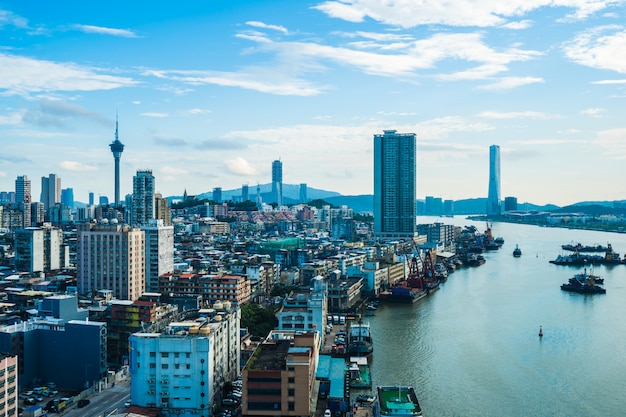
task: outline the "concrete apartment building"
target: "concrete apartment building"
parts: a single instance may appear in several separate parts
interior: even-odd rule
[[[163,274],[174,271],[174,227],[165,225],[162,220],[150,219],[146,225],[141,226],[141,230],[145,232],[145,264],[146,292],[159,292],[159,277]]]
[[[3,353],[0,353],[0,416],[5,416],[10,417],[18,415],[18,360],[17,356]]]
[[[243,394],[242,401],[242,415],[248,417],[273,416],[309,416],[312,412],[311,404],[314,393],[315,379],[319,354],[318,332],[274,331],[268,337],[264,343],[260,344],[246,364],[242,373]]]
[[[29,227],[24,229],[16,230],[14,242],[15,254],[15,266],[16,270],[26,272],[48,272],[62,269],[68,266],[69,262],[69,250],[63,239],[63,231],[45,223],[43,227]]]
[[[145,232],[127,225],[117,224],[114,219],[110,224],[106,219],[98,223],[83,224],[78,226],[77,247],[77,265],[78,269],[77,280],[79,293],[87,295],[96,293],[101,290],[110,290],[114,298],[122,300],[137,300],[145,290]]]
[[[313,290],[308,293],[297,293],[292,295],[284,300],[281,310],[277,313],[278,323],[277,330],[292,331],[317,331],[320,342],[323,338],[323,332],[326,326],[327,322],[328,301],[327,294],[327,285],[323,277],[317,277],[311,282]]]
[[[226,383],[234,381],[239,374],[240,341],[239,334],[240,310],[229,303],[215,304],[213,309],[200,310],[200,316],[194,319],[190,317],[185,321],[171,323],[163,332],[157,333],[139,332],[130,336],[131,401],[134,405],[159,409],[163,416],[206,417],[211,416],[219,406],[223,389]]]

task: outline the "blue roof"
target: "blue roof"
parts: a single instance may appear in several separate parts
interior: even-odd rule
[[[330,387],[329,398],[337,398],[344,399],[344,382],[346,365],[345,364],[345,360],[341,358],[331,358],[330,371]]]
[[[316,375],[316,379],[323,380],[330,380],[330,366],[332,358],[328,355],[319,355],[318,364]]]

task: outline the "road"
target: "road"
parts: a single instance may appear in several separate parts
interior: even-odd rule
[[[130,378],[115,382],[115,386],[99,393],[96,393],[86,398],[90,401],[90,404],[80,409],[74,404],[72,408],[59,414],[59,416],[66,417],[105,417],[108,415],[120,413],[124,411],[124,403],[130,399]]]

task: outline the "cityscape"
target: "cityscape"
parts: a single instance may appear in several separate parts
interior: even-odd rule
[[[89,403],[90,396],[128,380],[130,387],[126,407],[138,416],[157,411],[162,415],[214,415],[225,412],[244,415],[275,415],[277,409],[287,415],[314,415],[327,409],[342,415],[352,408],[349,391],[340,367],[317,383],[321,362],[342,363],[353,344],[328,346],[333,325],[359,329],[351,320],[383,299],[389,302],[412,303],[438,288],[438,281],[456,261],[472,264],[467,230],[441,223],[418,225],[416,210],[416,134],[389,130],[373,135],[374,159],[374,211],[363,216],[346,206],[282,204],[282,160],[273,161],[270,204],[244,187],[238,201],[221,202],[219,189],[212,192],[213,201],[186,195],[172,203],[156,192],[156,179],[150,169],[138,170],[133,178],[133,194],[120,197],[120,162],[125,148],[116,129],[111,147],[114,199],[90,200],[86,207],[72,208],[72,189],[63,188],[56,173],[42,178],[41,201],[35,203],[27,174],[16,177],[14,191],[3,192],[1,211],[2,244],[3,322],[0,331],[0,350],[5,353],[14,388],[6,406],[60,412]],[[254,304],[275,312],[277,323],[268,336],[242,326],[242,311]],[[489,215],[500,216],[499,146],[490,147]],[[255,388],[258,382],[274,379],[291,387],[284,398],[281,390]],[[266,350],[280,349],[283,358],[257,368]],[[302,371],[285,370],[283,361],[299,363]],[[307,201],[307,184],[300,184],[300,199]],[[44,348],[47,360],[37,361]],[[229,392],[240,380],[241,389]]]
[[[0,134],[4,139],[0,167],[0,417],[402,417],[619,415],[623,408],[626,324],[605,318],[625,315],[623,278],[626,244],[626,193],[606,177],[622,168],[624,128],[622,118],[624,29],[622,0],[476,4],[369,0],[258,3],[238,1],[182,5],[151,3],[0,5],[0,103]]]

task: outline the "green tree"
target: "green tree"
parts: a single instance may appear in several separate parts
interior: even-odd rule
[[[278,320],[275,315],[273,307],[265,308],[257,304],[244,304],[241,308],[241,328],[247,328],[252,336],[261,337],[266,337],[272,329],[274,329],[278,324]]]

